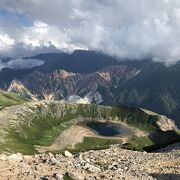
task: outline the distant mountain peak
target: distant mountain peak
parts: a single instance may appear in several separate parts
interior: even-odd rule
[[[20,95],[29,99],[36,100],[38,99],[23,85],[19,80],[16,79],[12,81],[7,91],[10,92],[12,92]]]

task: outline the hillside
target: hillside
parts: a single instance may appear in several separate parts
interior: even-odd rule
[[[78,125],[77,123],[89,120],[102,122],[105,120],[111,122],[124,124],[129,130],[124,142],[124,138],[115,138],[101,139],[102,137],[94,135],[83,139],[79,145],[72,147],[71,143],[63,148],[67,148],[71,151],[85,151],[92,148],[107,148],[111,144],[117,144],[126,143],[125,148],[140,150],[140,151],[145,150],[150,151],[177,141],[179,141],[179,136],[175,124],[169,119],[163,116],[155,115],[151,115],[140,109],[123,107],[107,107],[92,105],[74,104],[52,101],[42,101],[38,102],[32,102],[21,105],[6,108],[0,111],[0,148],[1,152],[5,151],[12,152],[20,152],[26,154],[31,154],[37,152],[38,149],[49,150],[47,147],[53,144],[63,132],[67,132],[73,125]],[[62,149],[56,149],[56,151],[61,151]],[[89,138],[95,138],[92,140]],[[62,141],[66,143],[66,140]],[[91,142],[97,142],[92,144]],[[60,142],[61,144],[61,137]]]
[[[156,63],[158,64],[153,64],[144,69],[140,74],[127,82],[123,86],[119,86],[114,92],[115,96],[114,101],[115,104],[121,104],[130,106],[134,106],[141,107],[163,114],[176,120],[177,124],[180,125],[179,117],[180,107],[180,95],[179,90],[180,86],[180,62],[172,66],[168,67],[160,63]]]
[[[29,100],[23,97],[16,95],[18,94],[11,93],[4,91],[0,90],[0,108],[2,108],[15,105],[22,104],[29,101]]]

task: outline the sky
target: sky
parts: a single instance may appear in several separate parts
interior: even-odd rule
[[[161,61],[167,64],[173,64],[180,59],[180,0],[50,0],[0,0],[0,55],[4,55],[17,57],[22,56],[27,56],[33,54],[62,51],[71,52],[76,49],[97,50],[119,58],[136,59],[140,59],[151,58],[156,61]]]

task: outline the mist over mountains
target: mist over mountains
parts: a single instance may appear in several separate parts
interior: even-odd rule
[[[107,0],[102,1],[98,0],[85,1],[79,0],[70,0],[66,2],[62,0],[54,0],[52,3],[47,0],[36,1],[32,0],[27,1],[21,0],[17,1],[5,0],[1,0],[0,3],[0,53],[9,56],[29,56],[33,54],[62,51],[71,52],[76,49],[82,49],[100,51],[119,58],[136,59],[144,59],[149,58],[159,62],[164,62],[167,64],[172,64],[176,62],[180,59],[179,29],[180,25],[180,2],[177,0],[153,0],[149,1],[129,0],[125,1],[119,0],[114,0],[110,2]]]
[[[42,65],[44,62],[40,60],[36,59],[25,59],[21,58],[15,59],[7,58],[4,58],[0,59],[0,70],[5,69],[3,68],[18,69],[26,69],[31,68]]]

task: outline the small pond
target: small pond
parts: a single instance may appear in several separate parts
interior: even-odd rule
[[[92,130],[99,135],[104,136],[119,136],[126,135],[128,133],[128,129],[122,125],[108,122],[102,123],[104,122],[95,122],[91,121],[93,122],[86,122],[85,125],[86,126]]]

